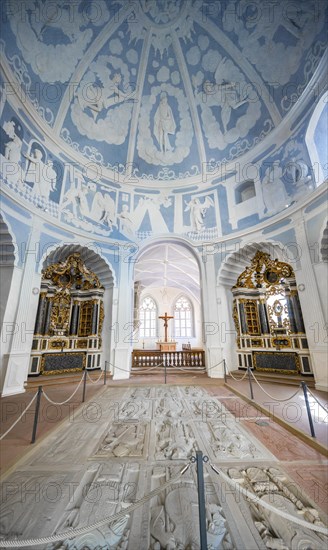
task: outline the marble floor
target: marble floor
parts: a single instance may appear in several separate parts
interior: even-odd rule
[[[39,441],[4,475],[1,490],[1,538],[19,540],[58,535],[56,541],[32,546],[46,550],[140,550],[199,550],[199,541],[196,469],[190,460],[199,449],[210,459],[204,466],[208,549],[322,549],[328,547],[328,537],[320,531],[327,522],[327,458],[250,405],[236,413],[236,395],[228,388],[203,379],[201,385],[195,380],[180,377],[177,384],[159,384],[148,378],[141,383],[133,379],[124,384],[113,383],[93,391],[88,402],[72,411],[47,434],[43,433]],[[64,533],[71,528],[77,529],[97,522],[98,526],[88,533],[76,532],[70,540]],[[113,524],[106,519],[119,512],[124,512]],[[275,510],[296,519],[283,519]],[[188,470],[177,478],[183,467],[190,464]],[[153,497],[138,502],[153,490]],[[312,524],[313,530],[303,525],[302,520]],[[211,465],[223,473],[218,476]],[[18,548],[25,548],[17,542]]]
[[[254,402],[262,407],[276,418],[281,419],[293,428],[300,431],[310,438],[311,436],[304,395],[302,388],[288,384],[284,385],[271,382],[260,382],[260,386],[253,381],[252,384]],[[308,395],[316,441],[328,448],[328,394],[311,388],[311,391],[315,398],[311,394]],[[250,399],[250,389],[248,379],[236,381],[229,377],[227,383],[233,390],[237,390],[240,394]],[[238,407],[246,405],[243,401],[241,406],[237,397],[235,403],[229,402],[229,410],[238,415]],[[315,399],[316,397],[323,406],[322,408]],[[293,395],[298,391],[297,396]]]

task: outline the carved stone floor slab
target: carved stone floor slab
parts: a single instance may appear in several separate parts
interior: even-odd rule
[[[208,546],[209,550],[297,549],[320,550],[327,547],[328,539],[262,508],[260,502],[268,502],[280,510],[318,525],[327,520],[322,502],[316,505],[317,494],[324,500],[327,477],[322,478],[327,462],[324,457],[267,419],[251,419],[247,416],[235,417],[232,408],[234,398],[220,388],[220,399],[199,386],[163,386],[110,388],[65,421],[35,448],[2,483],[1,538],[33,538],[62,532],[62,541],[36,546],[41,550],[199,550],[198,504],[196,468],[192,465],[183,476],[164,490],[159,488],[178,473],[199,448],[217,468],[221,468],[230,480],[235,480],[259,499],[259,504],[253,504],[205,464],[206,515]],[[112,524],[107,522],[93,531],[70,540],[65,537],[65,530],[92,524],[127,508],[158,488],[157,494]],[[293,460],[293,465],[284,464],[284,460]],[[299,485],[306,491],[307,495],[300,490]],[[317,483],[314,492],[312,482]]]

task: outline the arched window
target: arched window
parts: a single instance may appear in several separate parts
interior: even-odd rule
[[[327,262],[328,262],[328,221],[323,232],[323,235],[321,241],[321,247],[320,249],[322,261]]]
[[[316,186],[320,185],[327,177],[327,164],[328,160],[327,149],[328,144],[326,128],[327,124],[328,108],[327,104],[328,96],[328,92],[326,92],[320,99],[317,104],[311,117],[306,133],[305,139],[311,161],[311,167],[315,176]]]
[[[193,316],[192,305],[188,298],[182,295],[176,302],[174,308],[174,333],[176,338],[191,338],[193,335],[193,329],[192,331],[193,323]]]
[[[140,338],[156,338],[157,334],[157,319],[158,315],[157,310],[157,306],[154,300],[149,296],[147,296],[142,300],[139,311],[139,320],[140,324],[139,331]]]

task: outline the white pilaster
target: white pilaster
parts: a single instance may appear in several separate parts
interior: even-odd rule
[[[112,369],[109,364],[111,356],[112,356],[111,351],[114,341],[112,328],[113,308],[113,296],[114,288],[106,288],[103,301],[104,307],[104,321],[102,333],[102,345],[103,351],[102,360],[102,364],[101,368],[104,369],[106,360],[108,363],[107,370],[111,373]]]
[[[325,322],[314,270],[309,249],[307,238],[305,222],[303,218],[296,219],[295,228],[296,237],[299,248],[300,263],[301,267],[295,274],[298,287],[300,284],[304,285],[304,290],[299,292],[299,297],[301,305],[307,337],[314,375],[315,379],[316,389],[326,391],[328,390],[327,348],[325,341],[326,336],[325,327]]]
[[[27,379],[30,356],[36,315],[39,297],[41,274],[35,272],[36,267],[39,255],[40,226],[34,226],[31,232],[27,245],[23,270],[22,279],[19,293],[16,288],[18,300],[18,305],[15,318],[15,329],[7,356],[4,358],[4,362],[7,366],[2,393],[3,396],[12,395],[24,392],[24,384]]]
[[[204,265],[205,279],[202,283],[203,289],[204,319],[204,336],[206,345],[207,357],[207,372],[209,377],[218,378],[223,378],[224,375],[221,336],[221,328],[219,323],[218,308],[216,297],[216,278],[214,258],[214,254],[208,253],[203,256]]]
[[[23,274],[23,269],[19,267],[15,266],[12,270],[10,286],[2,321],[1,332],[0,359],[1,368],[0,375],[0,388],[2,389],[4,381],[8,359],[8,354],[11,347],[13,336],[18,330],[18,326],[16,324],[16,317],[20,294],[19,294],[18,290],[21,286]],[[3,271],[1,268],[1,277],[4,277]]]
[[[113,380],[129,378],[131,367],[131,358],[134,328],[133,323],[133,304],[134,288],[132,276],[132,266],[126,261],[124,261],[124,256],[121,256],[120,261],[120,275],[119,275],[117,312],[114,337],[115,339],[113,358]]]
[[[232,294],[230,288],[221,286],[217,291],[218,313],[220,321],[220,338],[222,349],[222,355],[225,359],[227,368],[229,370],[234,370],[238,368],[237,362],[236,345],[236,331],[233,320],[232,313],[233,309],[232,302]]]

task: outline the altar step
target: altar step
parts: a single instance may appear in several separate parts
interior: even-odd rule
[[[313,375],[286,375],[278,373],[263,373],[258,371],[254,371],[254,375],[259,382],[272,382],[285,385],[292,385],[296,386],[300,385],[301,381],[304,381],[309,388],[315,388],[315,383]],[[237,379],[241,379],[245,374],[245,370],[236,370],[232,371],[232,375]],[[227,379],[228,383],[232,378],[228,374]],[[244,379],[247,380],[248,376]]]
[[[37,376],[29,377],[25,385],[25,389],[29,390],[37,388],[40,386],[47,387],[55,385],[68,384],[77,384],[80,382],[83,372],[71,373],[52,375],[41,375]],[[96,370],[87,370],[88,374],[92,380],[98,379],[100,375],[100,370],[98,369]],[[107,380],[112,376],[107,373]],[[101,383],[99,380],[99,384]],[[88,378],[87,383],[88,385]]]

